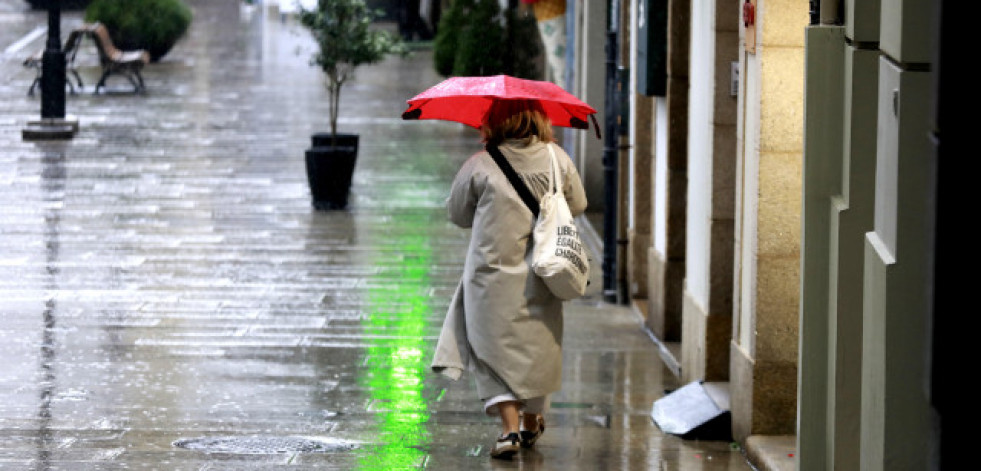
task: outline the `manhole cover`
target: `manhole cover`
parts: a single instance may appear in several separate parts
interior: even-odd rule
[[[335,439],[319,439],[300,437],[257,436],[227,436],[225,437],[204,437],[178,440],[173,443],[176,447],[213,453],[252,454],[302,453],[324,453],[348,451],[357,447],[357,442]]]

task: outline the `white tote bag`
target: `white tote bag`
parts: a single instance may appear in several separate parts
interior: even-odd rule
[[[552,293],[561,299],[566,300],[581,297],[585,292],[589,271],[588,257],[564,195],[561,173],[558,169],[555,155],[552,144],[548,144],[551,161],[550,188],[543,197],[540,203],[540,212],[533,231],[534,244],[532,269],[544,281]]]

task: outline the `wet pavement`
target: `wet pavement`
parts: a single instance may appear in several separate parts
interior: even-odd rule
[[[428,365],[445,309],[460,272],[468,234],[447,222],[443,205],[455,169],[480,146],[474,131],[454,123],[401,121],[406,99],[440,80],[433,70],[430,49],[417,47],[412,57],[363,67],[342,94],[341,132],[359,132],[362,141],[348,210],[315,212],[310,203],[303,157],[312,133],[327,129],[327,99],[320,72],[307,64],[312,47],[306,32],[271,9],[244,14],[236,0],[188,0],[196,16],[187,36],[161,61],[145,68],[146,93],[133,95],[125,78],[109,79],[109,93],[91,94],[99,73],[94,47],[87,41],[77,60],[86,87],[66,100],[67,113],[79,119],[80,132],[68,141],[30,142],[20,138],[27,121],[40,117],[39,98],[25,95],[34,75],[20,63],[44,44],[44,36],[30,33],[46,25],[46,16],[19,0],[0,0],[0,358],[0,469],[22,470],[402,469],[751,470],[738,446],[725,442],[689,441],[661,433],[650,417],[651,403],[679,385],[631,309],[603,303],[597,292],[567,305],[563,390],[555,395],[546,433],[537,446],[508,463],[487,458],[497,421],[482,414],[469,379],[452,382],[429,372]],[[81,12],[64,12],[62,34],[81,22]]]

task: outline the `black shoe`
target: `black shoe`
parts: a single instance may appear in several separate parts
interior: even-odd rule
[[[523,420],[521,425],[522,429],[520,432],[521,447],[526,448],[531,448],[542,435],[545,429],[545,422],[543,417],[540,414],[537,418],[538,424],[537,430],[531,431],[523,430],[524,426]]]
[[[513,432],[506,435],[501,435],[497,438],[490,451],[490,457],[498,459],[511,459],[511,457],[519,451],[521,439],[518,433]]]

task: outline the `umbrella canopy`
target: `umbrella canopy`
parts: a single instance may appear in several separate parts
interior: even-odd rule
[[[407,101],[409,108],[402,114],[402,118],[407,120],[428,119],[455,121],[479,129],[492,103],[497,100],[535,100],[539,102],[553,125],[583,129],[588,129],[587,117],[591,117],[598,135],[599,129],[594,116],[596,110],[555,84],[550,82],[522,79],[504,75],[482,77],[451,77],[428,89]]]

